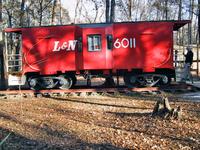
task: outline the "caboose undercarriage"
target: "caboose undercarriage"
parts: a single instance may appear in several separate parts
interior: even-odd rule
[[[130,87],[139,86],[143,86],[150,87],[158,85],[166,85],[170,83],[171,82],[171,78],[169,76],[162,74],[157,74],[153,73],[151,74],[144,74],[134,75],[130,75],[124,76],[124,81],[126,86]]]
[[[97,78],[101,77],[105,78],[105,82],[101,85],[108,87],[111,87],[116,85],[117,83],[114,82],[113,77],[115,77],[119,78],[119,77],[123,78],[124,84],[126,86],[131,88],[134,87],[150,87],[155,86],[166,85],[170,84],[171,80],[171,79],[175,77],[175,74],[173,70],[162,69],[163,73],[163,74],[159,71],[151,73],[143,73],[140,71],[142,73],[138,73],[138,69],[137,71],[129,72],[123,70],[119,70],[118,73],[108,74],[103,74],[103,71],[95,71],[95,70],[84,72],[86,71],[81,71],[82,74],[78,74],[79,76],[83,76],[84,77],[86,81],[88,86],[91,86],[91,79],[93,78]],[[48,75],[43,76],[35,73],[31,73],[27,74],[27,78],[26,81],[31,89],[49,89],[53,88],[68,89],[76,85],[77,79],[77,74],[74,72],[64,74]],[[165,73],[168,72],[168,74]]]
[[[48,89],[57,88],[64,89],[68,89],[75,85],[76,83],[76,79],[75,75],[71,75],[73,74],[69,75],[58,75],[52,76],[54,75],[46,76],[41,76],[37,75],[29,76],[27,80],[27,82],[30,88],[33,89]]]

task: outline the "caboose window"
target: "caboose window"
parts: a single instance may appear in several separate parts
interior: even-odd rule
[[[112,35],[107,35],[107,48],[108,50],[112,50],[113,39]]]
[[[89,35],[88,38],[88,51],[100,51],[101,49],[101,35]]]
[[[78,40],[78,52],[82,52],[82,37],[79,37]]]

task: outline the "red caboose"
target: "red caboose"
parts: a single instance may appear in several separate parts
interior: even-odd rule
[[[38,27],[18,28],[8,28],[4,30],[7,33],[6,48],[8,79],[9,85],[25,84],[27,81],[31,88],[49,88],[58,87],[62,89],[65,88],[69,88],[76,83],[76,75],[83,75],[88,78],[93,75],[106,77],[119,76],[123,76],[126,85],[131,86],[138,84],[146,86],[152,86],[158,83],[161,84],[168,84],[175,76],[175,72],[173,64],[173,31],[177,30],[181,27],[190,22],[187,20],[185,21],[168,21],[136,22],[130,22],[106,24],[107,23],[91,24],[77,24],[57,26]]]

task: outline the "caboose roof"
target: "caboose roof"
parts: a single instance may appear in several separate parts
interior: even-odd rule
[[[174,24],[173,29],[175,31],[176,31],[183,26],[189,23],[191,23],[191,20],[160,20],[158,21],[137,21],[131,22],[133,21],[129,22],[122,22],[106,23],[99,23],[77,24],[72,24],[62,25],[58,25],[42,26],[34,26],[30,27],[16,28],[7,28],[3,31],[8,32],[20,32],[23,30],[21,29],[34,28],[39,28],[48,27],[65,26],[77,26],[83,28],[87,28],[91,27],[89,28],[104,27],[109,26],[113,24],[119,24],[136,23],[157,23],[155,22],[160,23],[170,23],[170,22]]]
[[[181,20],[179,21],[174,21],[174,25],[173,30],[176,31],[180,28],[189,23],[191,23],[191,20]]]

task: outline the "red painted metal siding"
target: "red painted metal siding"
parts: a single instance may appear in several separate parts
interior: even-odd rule
[[[114,24],[114,31],[113,29],[114,37],[114,41],[120,42],[116,44],[113,51],[114,55],[114,69],[143,69],[144,72],[153,72],[157,68],[163,68],[165,67],[173,69],[172,52],[172,45],[173,39],[172,35],[173,29],[173,23],[160,23],[146,22],[144,23],[137,23],[133,24],[129,23],[125,24]],[[132,39],[132,47],[131,44],[130,39]]]
[[[113,61],[112,50],[108,50],[107,48],[107,44],[106,37],[108,34],[112,35],[112,26],[106,26],[108,27],[104,27],[86,28],[82,28],[81,30],[82,34],[83,48],[82,52],[78,52],[78,58],[77,58],[79,61],[80,62],[78,67],[80,71],[81,70],[96,70],[100,69],[103,70],[112,69],[113,65],[112,64]],[[99,51],[88,51],[88,36],[92,36],[90,35],[97,35],[101,36],[101,50]]]
[[[105,54],[106,52],[105,46],[106,48],[105,35],[105,28],[84,28],[83,31],[83,68],[84,70],[97,69],[105,69],[106,63],[105,64],[106,60]],[[89,35],[100,35],[101,37],[101,50],[99,51],[91,51],[93,52],[88,51],[88,41],[87,39]]]
[[[76,69],[75,64],[75,52],[70,48],[68,51],[69,45],[68,41],[76,39],[75,38],[75,31],[76,27],[72,26],[61,26],[57,27],[49,27],[25,29],[22,31],[23,41],[22,48],[23,46],[24,64],[24,73],[29,72],[39,72],[42,74],[53,74],[57,73],[57,71],[65,72],[66,71],[71,71]],[[64,42],[67,42],[66,45],[63,45]]]
[[[106,40],[106,57],[105,55],[106,59],[106,69],[113,69],[113,60],[114,62],[113,57],[113,49],[109,50],[108,48],[107,50],[107,44],[108,44]],[[113,25],[111,25],[105,28],[105,32],[106,36],[108,35],[112,35],[113,37]]]

